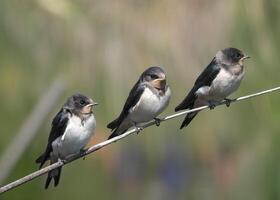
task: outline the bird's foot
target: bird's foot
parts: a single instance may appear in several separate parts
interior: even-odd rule
[[[137,132],[135,133],[139,134],[144,128],[143,127],[139,127],[137,126],[136,128]]]
[[[67,161],[67,159],[58,158],[58,162],[62,162],[64,165]]]
[[[212,101],[210,101],[208,102],[210,110],[213,110],[217,105]]]
[[[163,119],[158,118],[154,118],[156,126],[160,126],[160,124],[162,120]]]
[[[224,100],[225,102],[225,104],[228,108],[233,100],[228,98],[225,98]]]
[[[132,122],[134,123],[134,127],[136,130],[136,134],[139,134],[141,130],[142,131],[144,128],[141,126],[137,125],[137,123],[136,122]]]
[[[144,128],[140,126],[135,125],[136,133],[137,134],[139,134]]]
[[[83,158],[84,161],[86,157],[84,154],[87,150],[85,149],[80,149],[80,155],[84,155]]]

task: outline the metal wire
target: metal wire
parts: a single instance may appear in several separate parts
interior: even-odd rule
[[[89,148],[84,152],[80,154],[72,156],[66,159],[66,161],[59,161],[53,164],[32,173],[26,176],[8,184],[0,188],[0,194],[1,194],[15,188],[36,178],[52,170],[62,166],[73,161],[83,157],[100,149],[104,147],[120,140],[132,134],[140,131],[143,129],[156,124],[154,120],[144,124],[141,128],[134,128],[128,131],[121,135],[97,144]],[[280,86],[274,88],[255,93],[237,98],[232,100],[232,103],[245,100],[259,96],[278,91],[280,90]],[[190,113],[203,110],[209,108],[209,106],[204,106],[189,110],[188,110],[171,115],[165,117],[161,119],[161,122],[167,121],[187,114]],[[227,102],[223,101],[216,105],[218,106],[223,105]]]

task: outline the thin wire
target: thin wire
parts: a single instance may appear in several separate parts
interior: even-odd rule
[[[1,194],[15,188],[36,178],[52,170],[62,166],[73,161],[86,156],[87,155],[96,151],[108,145],[118,141],[132,134],[140,131],[143,129],[156,124],[154,120],[144,124],[141,128],[134,128],[130,130],[119,136],[113,138],[109,140],[104,141],[93,146],[89,148],[84,152],[80,154],[69,157],[66,161],[62,161],[60,160],[57,162],[53,164],[32,173],[26,176],[6,185],[1,187],[0,190],[0,194]],[[232,103],[245,100],[259,96],[274,92],[280,90],[280,86],[270,89],[266,90],[256,93],[245,96],[240,97],[232,100],[231,104]],[[188,110],[171,115],[165,117],[161,119],[161,122],[170,120],[187,114],[190,113],[207,109],[210,106],[203,106],[194,109]],[[226,103],[227,102],[223,101],[216,105],[217,106],[218,106],[226,104]]]

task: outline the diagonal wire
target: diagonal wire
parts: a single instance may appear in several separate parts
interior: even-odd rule
[[[83,157],[96,151],[104,147],[120,140],[134,133],[138,132],[143,129],[156,124],[154,120],[151,121],[146,123],[140,128],[142,129],[136,128],[134,128],[128,131],[121,135],[97,144],[89,148],[84,152],[80,154],[69,157],[66,161],[61,161],[61,160],[53,164],[32,173],[26,176],[8,184],[0,188],[0,194],[1,194],[15,188],[36,178],[52,170],[62,166],[73,161]],[[274,88],[255,93],[237,98],[232,100],[231,104],[232,103],[245,100],[259,96],[278,91],[280,90],[280,86]],[[171,115],[165,117],[161,119],[161,122],[166,121],[186,115],[186,114],[190,113],[207,109],[210,106],[204,106],[189,110],[188,110]],[[227,102],[223,101],[216,105],[218,106],[226,104],[226,103]]]

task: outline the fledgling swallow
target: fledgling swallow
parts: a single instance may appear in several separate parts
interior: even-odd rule
[[[194,86],[185,98],[175,109],[176,112],[180,110],[187,109],[191,109],[205,105],[209,105],[212,110],[219,101],[225,100],[228,107],[231,101],[225,97],[227,97],[238,89],[243,78],[245,73],[244,66],[244,60],[250,57],[246,55],[240,50],[235,48],[227,48],[222,50],[218,51],[216,55],[211,62],[199,76],[196,80]],[[199,112],[193,112],[188,114],[187,114],[180,128],[181,129],[187,126],[197,114]]]
[[[58,113],[57,113],[52,122],[52,127],[49,135],[48,142],[45,152],[38,158],[37,157],[36,163],[40,163],[40,169],[48,159],[52,165],[60,159],[63,160],[67,158],[67,156],[79,153],[84,150],[83,149],[89,141],[92,135],[94,134],[96,125],[96,121],[92,111],[93,106],[98,105],[93,100],[81,94],[75,94],[69,98]],[[54,186],[57,186],[59,182],[61,171],[61,167],[60,167],[49,172],[47,178],[45,185],[45,189],[47,189],[52,179],[54,179]]]
[[[137,124],[147,122],[153,119],[157,120],[156,121],[157,125],[159,125],[159,121],[156,117],[168,106],[171,95],[171,91],[169,87],[166,82],[166,77],[165,73],[162,68],[155,66],[157,67],[151,67],[145,70],[140,77],[134,86],[131,90],[121,113],[120,113],[119,117],[107,125],[108,128],[112,129],[113,133],[109,136],[108,140],[122,134],[131,127],[134,126],[136,127]]]

